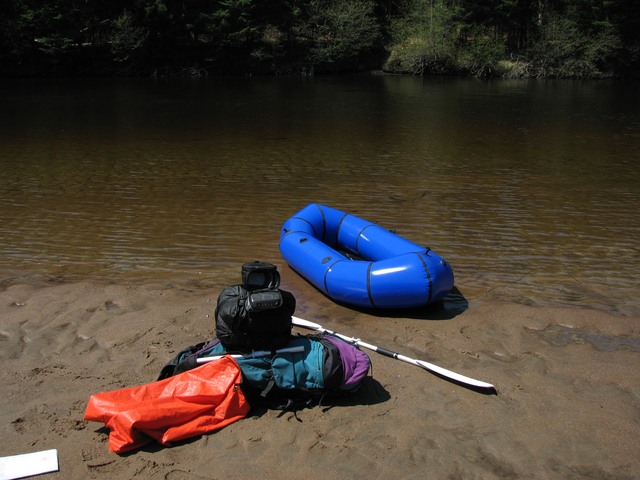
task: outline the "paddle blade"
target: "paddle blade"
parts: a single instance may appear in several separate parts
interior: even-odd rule
[[[414,360],[414,364],[439,375],[463,384],[469,385],[478,388],[491,390],[495,390],[495,386],[491,384],[465,376],[437,366],[421,360]]]

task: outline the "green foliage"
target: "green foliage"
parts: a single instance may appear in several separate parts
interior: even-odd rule
[[[619,39],[611,25],[606,22],[600,22],[589,25],[593,30],[590,35],[586,34],[577,21],[569,17],[552,14],[546,20],[540,28],[540,37],[530,50],[530,55],[533,59],[535,76],[554,77],[591,78],[603,75],[602,69],[611,56],[619,46]]]
[[[617,25],[612,21],[617,3],[626,3],[630,0],[599,0],[544,2],[522,2],[515,0],[488,0],[484,2],[474,2],[470,0],[410,0],[405,15],[392,23],[390,53],[385,69],[390,71],[419,74],[448,73],[463,73],[480,77],[501,75],[518,76],[552,76],[582,78],[608,75],[616,55],[625,50]],[[640,15],[636,15],[636,31]]]
[[[518,0],[274,0],[114,0],[107,2],[83,0],[4,0],[0,5],[0,73],[50,73],[63,74],[105,72],[134,74],[194,72],[233,73],[314,73],[358,69],[374,60],[387,71],[417,74],[463,74],[481,77],[500,75],[523,76],[596,77],[619,72],[629,75],[640,74],[640,3],[635,0],[548,0],[533,2]],[[389,53],[385,64],[377,58],[383,46]]]
[[[113,58],[117,62],[126,62],[132,60],[132,57],[139,53],[148,37],[148,32],[144,29],[136,25],[134,16],[128,10],[124,10],[121,15],[114,20],[112,24],[109,43]]]
[[[416,74],[438,74],[451,72],[455,67],[456,46],[461,26],[455,21],[459,14],[458,8],[440,0],[415,0],[407,16],[394,20],[391,27],[392,37],[396,43],[392,46],[390,55],[385,66],[385,70]]]
[[[310,50],[309,61],[312,65],[347,61],[360,53],[376,44],[380,34],[380,30],[374,15],[374,2],[370,0],[312,0],[311,5],[312,14],[309,21],[309,30],[312,41]]]
[[[501,38],[496,35],[494,30],[483,26],[473,26],[467,30],[467,38],[469,39],[465,44],[460,46],[457,55],[457,63],[460,70],[466,72],[476,77],[491,77],[501,73],[502,69],[500,63],[505,55],[505,45]]]
[[[27,55],[30,49],[30,45],[29,38],[26,34],[26,27],[29,21],[28,15],[24,14],[19,2],[12,2],[8,1],[0,6],[0,61],[9,62],[16,62]]]
[[[227,45],[235,47],[239,45],[250,43],[254,41],[259,31],[259,27],[253,20],[252,14],[253,4],[252,0],[222,0],[213,15],[214,24],[212,26],[218,33],[223,43]]]
[[[69,2],[61,2],[49,3],[45,2],[42,6],[34,9],[26,10],[22,17],[29,26],[35,48],[41,53],[48,62],[58,62],[71,52],[77,45],[78,28],[75,20],[79,11]]]

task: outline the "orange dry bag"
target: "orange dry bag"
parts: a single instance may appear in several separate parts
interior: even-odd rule
[[[202,366],[163,380],[140,386],[91,395],[84,416],[85,420],[101,422],[110,430],[109,447],[112,452],[121,453],[138,448],[154,440],[164,445],[198,435],[220,429],[233,422],[246,416],[250,407],[239,385],[242,380],[240,366],[230,357],[226,356],[218,360],[207,363]]]

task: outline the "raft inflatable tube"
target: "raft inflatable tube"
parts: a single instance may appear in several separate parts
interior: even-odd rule
[[[421,246],[377,225],[350,214],[319,204],[309,204],[283,223],[279,245],[282,256],[291,268],[334,301],[360,307],[383,308],[412,308],[424,306],[440,300],[450,292],[454,284],[453,271],[448,263],[429,248]]]

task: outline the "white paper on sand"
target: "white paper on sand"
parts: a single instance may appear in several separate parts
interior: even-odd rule
[[[11,480],[45,473],[58,471],[58,458],[56,449],[49,450],[25,454],[3,457],[0,458],[0,480]]]

